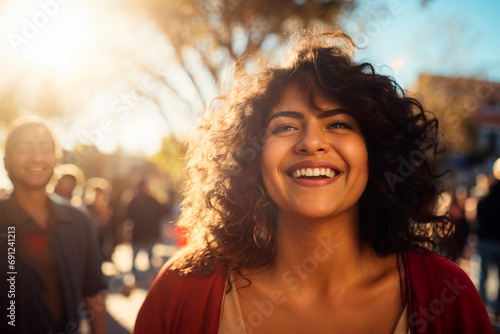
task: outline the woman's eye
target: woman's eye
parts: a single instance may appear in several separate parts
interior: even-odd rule
[[[340,121],[336,121],[332,123],[327,127],[334,129],[350,129],[351,127],[345,122]]]
[[[274,134],[282,132],[292,131],[298,129],[294,126],[289,124],[283,124],[281,125],[280,125],[275,128],[274,127],[273,134]]]

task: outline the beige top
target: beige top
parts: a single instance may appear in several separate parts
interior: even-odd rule
[[[229,276],[229,281],[231,285],[230,291],[225,293],[222,303],[222,313],[219,327],[218,334],[247,334],[239,302],[238,293],[231,273]],[[405,334],[410,333],[410,331],[407,319],[407,304],[406,304],[393,333],[396,334]]]

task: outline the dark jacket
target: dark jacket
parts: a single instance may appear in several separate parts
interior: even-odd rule
[[[9,254],[15,249],[14,264],[7,272],[2,264],[2,276],[1,291],[1,309],[5,311],[14,300],[15,310],[15,327],[8,324],[9,318],[3,317],[0,327],[0,333],[77,333],[81,315],[85,313],[84,298],[94,295],[106,288],[101,271],[101,260],[94,231],[86,215],[81,211],[69,205],[49,199],[50,207],[50,216],[46,232],[48,247],[55,261],[59,276],[61,296],[64,309],[64,328],[56,325],[43,296],[45,289],[45,284],[39,271],[29,261],[22,251],[23,247],[19,243],[23,241],[22,234],[33,228],[35,223],[19,206],[12,195],[10,199],[0,201],[0,257],[5,264]],[[8,296],[13,287],[9,284],[5,284],[7,278],[14,278],[14,295]],[[9,243],[9,234],[15,234],[15,243]]]

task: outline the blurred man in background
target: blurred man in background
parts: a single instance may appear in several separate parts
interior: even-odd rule
[[[102,257],[104,261],[111,261],[112,254],[114,250],[115,242],[115,233],[116,225],[113,218],[114,210],[110,203],[111,197],[111,184],[106,179],[95,177],[87,181],[85,189],[84,201],[86,205],[86,208],[91,215],[93,219],[97,233],[99,244],[101,251]]]
[[[158,242],[159,236],[159,228],[160,220],[164,214],[164,210],[160,203],[149,193],[149,183],[147,179],[142,179],[138,186],[138,191],[129,204],[127,212],[127,218],[133,221],[132,235],[133,257],[133,273],[137,278],[138,272],[135,262],[137,254],[141,251],[145,251],[148,255],[149,265],[149,272],[154,275],[154,270],[152,261],[153,251],[153,246]]]
[[[497,279],[500,278],[500,189],[500,182],[495,182],[491,187],[489,192],[484,198],[479,201],[477,206],[478,240],[477,248],[481,258],[481,264],[480,277],[478,291],[484,303],[488,306],[488,301],[486,291],[486,284],[489,274],[489,268],[491,264],[496,265],[497,269],[496,273]],[[493,308],[496,316],[500,315],[500,289],[498,289],[496,302]]]
[[[54,177],[57,181],[54,186],[53,191],[49,196],[56,201],[62,200],[84,211],[85,214],[90,214],[82,203],[83,185],[85,178],[82,170],[74,164],[63,164],[57,166],[54,170]],[[50,182],[48,188],[50,190]]]
[[[104,297],[103,291],[106,287],[102,278],[100,253],[88,218],[80,211],[69,205],[51,200],[46,194],[46,187],[52,175],[58,153],[57,140],[47,123],[41,118],[31,117],[16,121],[8,131],[5,147],[4,164],[15,190],[10,197],[0,201],[0,213],[1,257],[7,261],[8,253],[15,249],[9,269],[8,277],[13,284],[5,284],[6,280],[1,281],[2,310],[13,309],[13,322],[7,322],[5,317],[1,322],[0,333],[78,333],[79,324],[82,313],[86,313],[93,333],[106,333]]]
[[[73,196],[73,192],[77,184],[77,180],[75,176],[70,174],[63,174],[59,179],[54,189],[54,193],[69,201],[71,201],[71,200]]]

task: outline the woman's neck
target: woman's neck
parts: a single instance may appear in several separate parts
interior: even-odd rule
[[[276,260],[270,272],[273,280],[278,284],[283,284],[289,289],[321,293],[338,291],[370,278],[373,272],[373,268],[380,259],[369,246],[363,244],[359,236],[359,227],[357,210],[352,210],[334,218],[324,219],[304,219],[281,213],[278,218],[277,245],[277,253]]]

